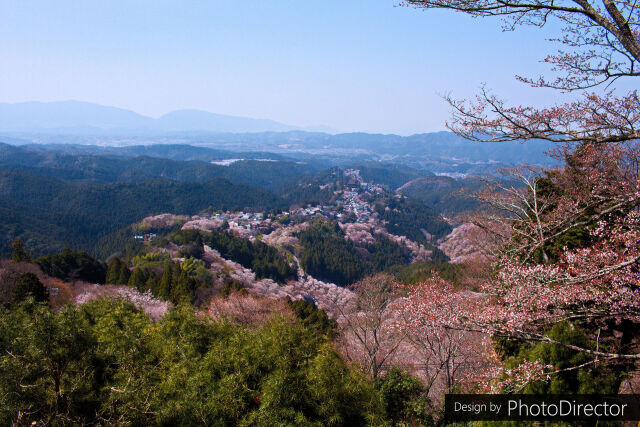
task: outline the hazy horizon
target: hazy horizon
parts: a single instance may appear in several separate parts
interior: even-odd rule
[[[545,39],[549,30],[525,28],[512,33],[502,33],[491,20],[473,20],[465,16],[435,11],[427,13],[396,6],[397,2],[384,0],[344,2],[330,1],[320,5],[281,0],[259,5],[222,0],[209,3],[160,2],[116,1],[105,3],[46,2],[24,3],[4,2],[0,7],[0,36],[5,41],[0,47],[4,65],[0,68],[0,102],[43,102],[75,100],[131,110],[154,119],[174,110],[195,109],[225,115],[271,120],[297,127],[326,126],[338,132],[393,133],[403,135],[444,130],[450,111],[439,95],[450,92],[457,97],[472,97],[482,83],[513,101],[540,104],[554,99],[549,92],[533,90],[515,81],[514,74],[537,75],[546,68],[539,63],[551,46]]]

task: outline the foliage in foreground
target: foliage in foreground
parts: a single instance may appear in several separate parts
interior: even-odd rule
[[[68,281],[80,280],[92,283],[105,283],[106,265],[102,262],[95,259],[90,255],[83,251],[72,251],[69,249],[65,249],[61,252],[56,254],[49,254],[36,259],[35,262],[42,270],[47,275]]]
[[[511,345],[519,349],[518,354],[507,361],[506,366],[515,370],[524,360],[539,361],[543,364],[554,366],[558,371],[546,381],[534,381],[523,388],[522,392],[537,394],[618,394],[621,380],[630,366],[622,361],[610,365],[592,363],[588,354],[546,343],[529,344],[512,342]],[[609,350],[607,343],[598,345],[595,341],[591,341],[586,333],[576,326],[567,322],[561,322],[553,326],[548,334],[553,339],[575,345],[581,348],[600,349]],[[579,370],[574,368],[582,366]]]
[[[380,392],[384,402],[386,413],[391,420],[401,425],[432,425],[433,421],[430,412],[431,407],[426,391],[426,387],[422,381],[399,368],[395,367],[387,372],[384,376],[376,379],[376,387]]]
[[[2,310],[0,317],[0,424],[42,422],[55,425],[93,423],[151,425],[186,425],[201,424],[224,425],[361,425],[384,423],[384,409],[372,383],[347,365],[326,339],[316,337],[299,323],[283,319],[275,319],[255,330],[198,316],[187,305],[176,308],[155,324],[126,301],[96,300],[78,308],[68,307],[56,314],[46,306],[28,302],[13,311]]]

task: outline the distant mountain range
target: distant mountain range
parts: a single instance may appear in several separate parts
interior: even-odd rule
[[[102,184],[120,182],[134,183],[154,179],[165,179],[177,182],[190,182],[201,183],[212,179],[223,178],[237,184],[247,184],[271,191],[276,191],[299,176],[317,172],[325,168],[321,162],[297,162],[282,156],[265,153],[245,153],[228,153],[201,147],[161,145],[124,147],[117,149],[86,146],[86,148],[73,146],[50,146],[42,145],[16,146],[0,143],[0,174],[4,171],[23,171],[76,183],[89,184]],[[209,163],[211,158],[231,159],[227,166]],[[3,190],[0,186],[0,197]]]
[[[111,147],[140,146],[129,154],[172,158],[176,160],[219,160],[232,158],[259,159],[265,156],[247,155],[247,152],[273,153],[265,157],[273,158],[277,153],[293,160],[324,162],[326,166],[368,162],[390,162],[457,178],[474,175],[495,174],[501,169],[524,163],[549,166],[557,162],[546,155],[555,145],[545,141],[482,143],[468,141],[450,132],[439,132],[402,136],[391,134],[350,133],[334,134],[317,130],[299,129],[275,121],[220,115],[197,110],[182,110],[171,112],[157,119],[144,116],[129,110],[76,101],[46,103],[34,102],[12,104],[0,103],[0,142],[16,145],[44,144],[56,146],[76,145],[68,150],[57,148],[70,154],[81,154],[84,150],[80,147],[90,145],[104,147],[103,155]],[[157,147],[147,153],[144,146],[159,145],[171,145],[164,151]],[[186,144],[193,146],[187,151],[177,146]],[[229,156],[230,152],[245,153],[239,157]],[[205,147],[216,151],[202,152]]]
[[[321,126],[304,128],[288,125],[270,120],[241,117],[210,113],[205,111],[189,109],[173,111],[158,118],[153,118],[139,114],[130,110],[71,100],[60,102],[44,102],[0,103],[0,132],[58,132],[79,134],[110,133],[129,133],[206,132],[236,133],[259,132],[282,132],[296,130],[334,132],[329,128]]]

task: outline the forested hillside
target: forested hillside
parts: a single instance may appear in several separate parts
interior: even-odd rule
[[[0,225],[4,237],[0,242],[0,254],[9,254],[9,243],[20,238],[35,255],[59,251],[66,247],[88,251],[95,256],[105,258],[115,252],[128,253],[136,245],[131,239],[133,230],[127,227],[147,216],[166,212],[191,215],[204,211],[233,211],[268,212],[312,205],[329,205],[333,215],[343,215],[342,221],[355,221],[359,217],[344,210],[345,203],[353,203],[386,221],[388,231],[432,248],[432,239],[443,236],[451,230],[435,210],[406,198],[397,199],[392,189],[408,180],[428,179],[431,172],[390,164],[367,164],[350,168],[334,167],[318,171],[319,163],[315,161],[292,161],[280,156],[267,153],[253,153],[253,160],[234,160],[225,166],[191,160],[173,160],[165,157],[185,159],[220,155],[225,158],[238,159],[241,154],[188,146],[87,147],[54,145],[18,147],[0,143],[0,210],[4,219]],[[349,282],[379,268],[368,265],[349,279],[338,277],[338,282]],[[350,192],[362,192],[357,201],[344,199]],[[269,161],[258,160],[257,154],[265,155]],[[382,252],[370,249],[371,255]]]
[[[353,427],[640,426],[640,95],[633,80],[640,83],[640,2],[620,0],[416,0],[299,2],[287,1],[29,1],[1,2],[0,143],[0,427],[57,427],[76,426]],[[522,91],[504,79],[515,74]]]
[[[405,265],[411,263],[411,257],[407,249],[385,236],[377,236],[374,241],[358,247],[352,240],[346,239],[345,234],[335,222],[317,221],[310,227],[296,234],[304,249],[300,258],[300,264],[306,272],[320,279],[341,285],[350,285],[368,275],[388,270],[395,266]],[[445,254],[438,254],[435,258],[446,260]]]
[[[469,178],[457,180],[446,176],[433,176],[431,177],[423,177],[414,179],[403,184],[397,188],[397,192],[422,202],[440,213],[449,214],[475,210],[481,207],[481,203],[477,200],[473,198],[474,193],[482,188],[485,184],[478,178]]]
[[[66,143],[62,144],[23,144],[21,148],[29,151],[43,153],[59,153],[69,155],[82,155],[103,156],[107,155],[123,157],[134,157],[143,156],[180,161],[191,161],[195,160],[207,162],[229,159],[261,159],[289,161],[293,158],[276,153],[255,151],[249,152],[237,152],[200,146],[189,145],[182,143],[169,143],[145,145],[105,146]]]
[[[231,183],[221,177],[199,183],[191,182],[176,182],[160,179],[131,183],[119,183],[99,185],[74,184],[24,171],[0,171],[0,209],[3,213],[2,227],[5,232],[2,244],[3,250],[7,253],[8,243],[20,237],[37,253],[45,253],[71,246],[79,249],[92,250],[100,238],[153,213],[172,212],[193,214],[209,207],[220,209],[253,209],[257,210],[279,208],[284,206],[275,195],[254,187]]]
[[[431,171],[424,169],[416,169],[405,165],[367,162],[362,164],[354,164],[353,167],[359,169],[361,177],[366,181],[381,184],[392,190],[397,188],[410,181],[416,179],[423,177],[429,177],[435,175]]]
[[[429,207],[409,198],[388,198],[375,204],[375,209],[382,220],[387,222],[386,228],[393,234],[403,235],[414,241],[427,244],[431,241],[431,236],[441,237],[447,234],[451,231],[451,226],[441,218],[441,216]]]
[[[61,146],[48,147],[51,150],[43,150],[34,145],[24,148],[0,143],[0,170],[27,170],[40,175],[57,178],[62,180],[97,184],[119,182],[139,182],[156,178],[160,178],[183,182],[201,182],[215,178],[224,178],[236,183],[248,184],[272,191],[277,191],[295,177],[315,171],[319,168],[312,162],[301,163],[265,153],[266,160],[255,160],[255,155],[247,160],[241,157],[227,166],[213,164],[200,160],[191,160],[198,157],[199,151],[194,147],[188,147],[181,151],[175,146],[164,147],[160,146],[122,148],[124,154],[116,150],[83,150],[79,148],[73,151],[89,151],[84,154],[67,154],[68,149]],[[186,161],[160,157],[187,158]],[[221,157],[223,159],[229,158],[228,154]],[[242,156],[241,152],[235,155]]]

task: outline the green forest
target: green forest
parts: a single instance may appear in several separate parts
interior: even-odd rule
[[[420,243],[427,244],[431,243],[430,239],[425,235],[425,232],[438,237],[446,236],[451,230],[451,226],[441,218],[437,212],[420,203],[408,198],[389,198],[376,204],[375,208],[376,212],[380,215],[380,219],[389,223],[386,226],[387,230],[393,234],[405,236],[414,241]]]
[[[1,242],[0,253],[6,255],[10,252],[8,246],[14,240],[20,237],[37,255],[57,251],[67,247],[79,248],[96,254],[100,251],[96,246],[99,240],[149,215],[167,212],[194,214],[208,208],[237,210],[248,209],[262,210],[284,206],[278,197],[267,191],[218,178],[200,183],[192,182],[179,182],[157,179],[136,183],[121,183],[94,185],[70,183],[24,171],[0,171],[0,211],[4,219],[0,225],[0,231],[4,237]]]
[[[341,285],[348,285],[356,282],[367,275],[386,270],[393,266],[407,264],[411,261],[409,255],[403,247],[384,236],[379,236],[375,243],[370,244],[365,247],[366,254],[363,256],[362,252],[358,250],[352,241],[345,239],[344,233],[335,222],[316,221],[312,226],[296,234],[304,248],[300,259],[301,265],[306,272],[317,278]]]
[[[40,423],[47,425],[399,425],[407,421],[430,426],[432,418],[424,396],[425,388],[420,380],[397,368],[374,380],[369,379],[358,366],[345,360],[333,343],[338,325],[311,301],[287,301],[293,317],[282,314],[273,316],[255,328],[221,318],[215,319],[197,312],[188,298],[175,297],[183,291],[171,288],[174,275],[178,289],[194,277],[188,264],[173,265],[161,257],[144,255],[136,256],[133,273],[120,259],[113,259],[106,270],[105,282],[132,286],[145,291],[145,275],[159,263],[165,264],[161,280],[152,291],[174,302],[174,306],[157,321],[125,299],[99,298],[78,306],[69,304],[56,308],[50,307],[48,291],[35,273],[27,272],[30,260],[22,245],[14,244],[13,269],[0,273],[0,424],[5,425],[28,425]],[[105,274],[104,264],[97,263],[83,252],[66,252],[34,260],[62,278],[82,270],[84,275]],[[15,271],[19,277],[6,276],[7,271]]]
[[[0,423],[10,425],[17,420],[25,425],[36,419],[54,425],[105,424],[160,425],[237,425],[320,424],[358,425],[383,423],[387,416],[382,400],[373,383],[348,365],[323,336],[296,320],[276,319],[255,330],[198,316],[187,305],[174,309],[159,322],[153,323],[129,302],[98,300],[77,308],[69,307],[55,313],[46,306],[27,302],[12,310],[0,309]]]

